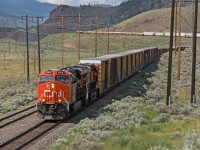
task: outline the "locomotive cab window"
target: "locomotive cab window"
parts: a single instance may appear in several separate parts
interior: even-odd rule
[[[55,77],[55,81],[62,82],[66,84],[70,83],[69,82],[69,77],[65,75],[56,75]]]
[[[53,76],[51,75],[41,75],[39,80],[39,84],[40,84],[51,81],[53,80]]]

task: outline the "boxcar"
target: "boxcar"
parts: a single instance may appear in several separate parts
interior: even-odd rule
[[[101,94],[108,90],[109,88],[114,86],[115,85],[119,82],[131,76],[131,75],[144,67],[154,60],[154,56],[158,56],[160,54],[159,53],[156,48],[144,48],[146,49],[142,49],[132,50],[115,54],[110,54],[94,58],[92,58],[84,59],[80,60],[80,64],[89,63],[98,65],[98,78],[99,94]]]

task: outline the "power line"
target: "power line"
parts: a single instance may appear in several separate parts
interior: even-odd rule
[[[28,18],[30,18],[26,15],[27,16],[21,16],[23,21],[24,17],[26,20],[26,35],[27,49],[27,83],[30,83],[30,76],[29,63],[29,47],[28,43],[29,45],[28,34]]]
[[[26,15],[27,16],[21,16],[22,20],[25,19],[26,21],[26,37],[27,51],[27,83],[30,83],[30,75],[29,60],[29,41],[28,36],[29,38],[28,33],[29,33],[28,30],[28,20],[30,17],[33,21],[34,18],[37,18],[38,34],[38,49],[39,53],[38,51],[38,57],[40,57],[39,54],[40,56],[40,47],[39,49],[40,45],[39,47],[40,44],[39,39],[40,41],[39,34],[39,19],[44,17],[38,17],[40,16],[35,17]],[[39,59],[40,62],[40,58]],[[40,66],[40,63],[39,64]]]

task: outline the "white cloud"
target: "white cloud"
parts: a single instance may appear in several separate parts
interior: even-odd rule
[[[38,0],[36,1],[42,2],[46,2],[54,4],[59,4],[60,6],[60,4],[74,6],[78,6],[79,4],[79,0]]]
[[[36,0],[42,2],[46,2],[54,4],[60,4],[74,6],[80,6],[78,5],[83,4],[88,5],[89,3],[94,4],[94,3],[97,4],[107,4],[114,5],[118,5],[123,1],[121,0]]]

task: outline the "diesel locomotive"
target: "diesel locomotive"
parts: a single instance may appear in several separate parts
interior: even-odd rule
[[[36,104],[38,115],[41,118],[49,120],[59,120],[64,118],[75,112],[81,108],[87,105],[104,93],[108,90],[140,70],[148,65],[158,59],[163,51],[157,48],[146,48],[144,49],[132,50],[125,52],[114,54],[110,54],[99,57],[91,58],[80,60],[79,65],[56,69],[48,69],[40,73],[38,79],[38,96]]]

